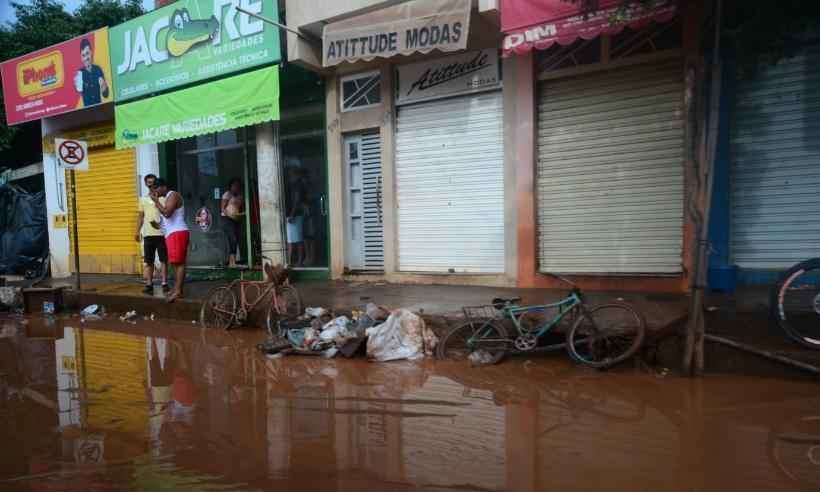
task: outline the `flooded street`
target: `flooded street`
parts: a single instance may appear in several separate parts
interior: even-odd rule
[[[246,330],[228,333],[152,321],[133,325],[104,321],[80,324],[78,318],[0,321],[0,491],[184,490],[197,491],[304,490],[657,491],[779,491],[820,490],[820,385],[806,381],[715,375],[696,381],[630,370],[603,373],[577,368],[558,354],[513,359],[494,367],[473,369],[461,364],[434,362],[370,363],[360,360],[294,356],[270,361],[255,349],[263,333]]]

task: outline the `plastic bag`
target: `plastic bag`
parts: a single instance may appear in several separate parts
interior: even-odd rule
[[[367,329],[368,340],[367,345],[367,357],[379,361],[385,361],[405,359],[415,360],[431,354],[438,342],[438,338],[419,316],[406,309],[400,309],[393,312],[384,323]]]
[[[34,265],[48,253],[48,236],[45,197],[45,192],[27,193],[11,185],[0,185],[0,273],[11,274],[21,274]]]

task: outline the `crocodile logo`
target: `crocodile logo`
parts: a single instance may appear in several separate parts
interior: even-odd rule
[[[178,9],[172,14],[166,43],[168,52],[174,57],[178,57],[182,56],[199,44],[213,39],[218,32],[220,25],[215,16],[212,16],[208,19],[192,20],[187,9]]]

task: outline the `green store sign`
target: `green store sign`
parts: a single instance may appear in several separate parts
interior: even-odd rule
[[[278,0],[181,0],[110,29],[110,49],[116,102],[123,101],[239,71],[280,61],[279,29],[261,20],[238,11],[236,7],[278,21]]]

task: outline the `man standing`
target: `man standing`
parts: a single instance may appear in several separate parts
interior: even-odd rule
[[[162,179],[156,179],[155,187],[150,196],[161,217],[161,222],[151,224],[161,228],[164,235],[168,254],[168,261],[174,268],[175,282],[174,289],[167,299],[169,303],[182,298],[184,294],[185,271],[190,233],[185,220],[185,214],[183,198],[178,192],[169,190],[166,182]],[[164,197],[164,202],[160,201]]]
[[[90,41],[85,37],[80,44],[80,51],[83,67],[79,70],[75,76],[75,89],[81,93],[83,101],[83,107],[87,107],[100,104],[104,98],[108,98],[109,94],[109,88],[103,70],[97,65],[93,64],[93,53]]]
[[[144,257],[144,270],[145,286],[143,292],[147,294],[153,294],[153,285],[154,267],[157,255],[159,259],[163,293],[170,291],[167,281],[167,269],[168,255],[164,237],[160,228],[153,225],[161,223],[161,216],[150,196],[140,197],[138,204],[137,229],[135,239],[138,243],[142,237]],[[144,182],[150,193],[155,187],[157,177],[151,173],[144,177]]]

